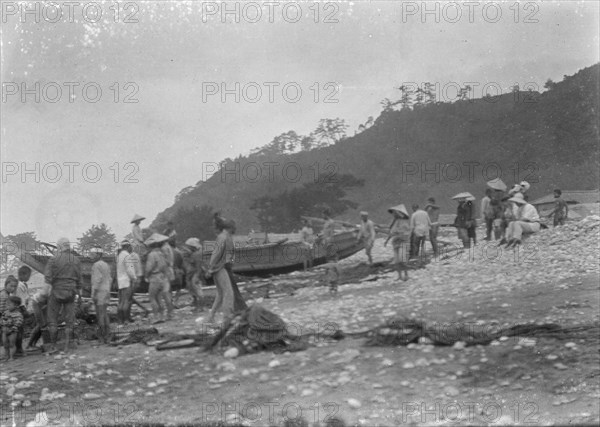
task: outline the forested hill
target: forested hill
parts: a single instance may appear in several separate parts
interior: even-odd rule
[[[196,207],[208,206],[237,221],[239,233],[261,228],[255,210],[250,209],[257,198],[271,197],[315,181],[322,183],[345,179],[344,174],[350,175],[365,183],[347,189],[345,199],[354,202],[339,218],[357,221],[357,210],[368,210],[376,222],[388,222],[387,207],[400,203],[423,203],[430,196],[435,197],[444,212],[452,212],[456,206],[450,198],[457,192],[470,191],[480,200],[485,189],[485,182],[501,173],[502,179],[509,185],[525,179],[532,184],[529,196],[536,198],[549,192],[556,187],[567,189],[597,189],[599,177],[599,87],[600,65],[596,64],[556,83],[548,81],[545,92],[515,92],[499,96],[445,103],[427,103],[398,111],[388,108],[364,131],[328,146],[290,154],[257,153],[231,160],[209,179],[183,191],[174,204],[159,215],[152,225],[159,226],[178,213]],[[289,197],[307,197],[300,190]],[[303,206],[304,212],[311,211],[312,206]],[[295,200],[299,207],[304,202]]]

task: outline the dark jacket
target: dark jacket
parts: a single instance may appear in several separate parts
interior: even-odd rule
[[[467,201],[463,203],[459,203],[457,210],[457,215],[454,224],[457,228],[469,228],[473,226],[475,217],[474,206],[471,201]]]
[[[60,290],[71,290],[80,289],[81,285],[81,269],[79,257],[70,251],[63,251],[58,253],[48,261],[44,273],[45,281],[51,285],[53,289]]]

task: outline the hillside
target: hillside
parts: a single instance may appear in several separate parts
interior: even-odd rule
[[[496,177],[499,170],[503,179],[509,186],[516,181],[527,180],[532,184],[529,196],[536,198],[549,192],[556,187],[567,189],[596,189],[599,177],[599,86],[600,64],[596,64],[551,85],[544,93],[522,92],[472,100],[431,104],[414,109],[383,113],[376,120],[374,125],[356,136],[347,138],[328,147],[286,155],[253,155],[238,158],[227,166],[230,173],[219,172],[184,195],[155,219],[153,226],[164,224],[179,208],[208,205],[237,221],[240,234],[259,227],[255,215],[249,208],[256,198],[269,194],[273,195],[318,178],[320,182],[344,174],[351,174],[365,182],[364,186],[350,190],[347,198],[359,204],[356,210],[348,210],[341,218],[355,220],[357,210],[368,209],[376,222],[388,222],[387,206],[399,203],[423,203],[429,195],[435,197],[446,213],[454,210],[452,195],[461,191],[470,191],[479,199],[484,191],[486,180]],[[258,180],[256,165],[263,167]],[[287,179],[282,172],[283,165],[287,165]]]

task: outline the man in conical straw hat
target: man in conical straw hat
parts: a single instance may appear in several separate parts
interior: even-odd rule
[[[506,232],[506,237],[499,243],[502,244],[507,243],[507,248],[511,247],[515,247],[521,243],[522,235],[524,233],[535,233],[540,231],[539,215],[535,207],[527,202],[522,193],[517,193],[508,200],[517,206],[515,217],[515,219],[509,222]]]
[[[384,248],[391,238],[394,252],[394,263],[398,272],[398,279],[404,281],[408,280],[408,271],[407,264],[409,259],[411,230],[408,212],[404,204],[402,204],[389,208],[388,211],[393,217],[392,223],[390,224],[389,235],[384,244]]]
[[[499,239],[504,235],[505,227],[504,214],[503,216],[504,208],[503,200],[505,196],[505,193],[508,187],[500,178],[495,178],[495,179],[487,182],[487,186],[491,189],[490,204],[493,234],[495,239]],[[490,238],[491,240],[491,233]]]
[[[456,219],[455,217],[454,225],[457,229],[459,241],[461,240],[464,248],[470,248],[470,242],[472,238],[476,245],[475,229],[476,223],[474,206],[472,202],[475,198],[470,192],[464,192],[456,195],[451,199],[458,200]]]
[[[133,224],[131,233],[132,235],[132,248],[136,253],[140,254],[142,248],[144,248],[144,238],[142,230],[140,226],[141,221],[145,220],[146,218],[136,213],[131,221],[132,225]]]

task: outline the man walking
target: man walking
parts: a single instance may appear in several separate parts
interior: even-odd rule
[[[369,265],[373,265],[372,254],[371,254],[375,239],[376,235],[374,223],[368,217],[368,212],[362,211],[361,213],[360,211],[361,219],[360,227],[357,238],[357,243],[363,242],[368,259]]]

